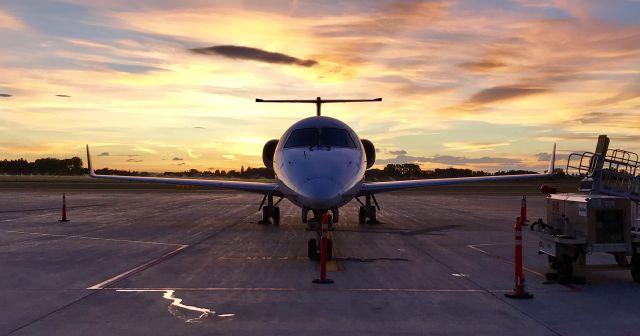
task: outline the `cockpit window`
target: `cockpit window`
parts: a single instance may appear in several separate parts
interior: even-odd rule
[[[357,148],[352,138],[346,129],[336,128],[300,128],[302,129],[293,130],[287,140],[284,147],[286,148],[295,147],[307,147],[324,146],[329,148],[336,147]]]
[[[319,136],[317,128],[303,128],[301,129],[297,129],[292,131],[285,144],[284,148],[295,147],[308,147],[317,146],[319,143]]]
[[[339,128],[320,128],[320,144],[325,146],[336,147],[341,147],[356,148],[355,144],[352,139],[347,130]]]

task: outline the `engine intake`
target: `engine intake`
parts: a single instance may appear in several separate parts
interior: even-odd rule
[[[376,157],[376,153],[375,148],[372,142],[366,139],[361,139],[361,140],[366,156],[367,169],[372,167],[374,165]]]
[[[267,142],[266,142],[263,148],[262,155],[263,162],[266,168],[273,169],[273,161],[276,148],[279,141],[280,140],[274,139]]]

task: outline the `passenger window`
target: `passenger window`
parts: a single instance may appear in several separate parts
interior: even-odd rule
[[[338,147],[357,148],[353,140],[346,129],[336,128],[320,128],[320,145],[332,147]]]
[[[292,131],[285,144],[284,148],[297,147],[310,147],[318,145],[318,128],[303,128],[301,129],[297,129]]]

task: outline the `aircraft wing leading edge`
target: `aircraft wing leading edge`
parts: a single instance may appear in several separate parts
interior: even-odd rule
[[[389,191],[413,188],[448,185],[500,181],[522,180],[529,179],[537,179],[547,177],[554,175],[555,165],[555,159],[556,145],[554,144],[553,150],[546,174],[533,174],[513,175],[491,176],[452,178],[426,179],[412,180],[364,183],[358,195],[365,195]]]
[[[151,183],[158,183],[176,185],[187,185],[196,186],[237,190],[277,196],[282,195],[276,183],[253,182],[237,181],[214,180],[200,179],[169,178],[149,177],[128,176],[112,175],[104,175],[96,174],[92,167],[89,146],[86,145],[89,176],[93,178],[138,182]]]

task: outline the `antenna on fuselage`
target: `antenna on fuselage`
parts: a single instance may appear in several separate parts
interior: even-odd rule
[[[316,104],[316,110],[317,116],[321,116],[321,104],[326,103],[336,103],[359,102],[375,102],[382,101],[382,98],[368,99],[321,99],[321,97],[317,97],[316,99],[302,100],[268,100],[256,98],[256,102],[284,103],[312,103]]]

